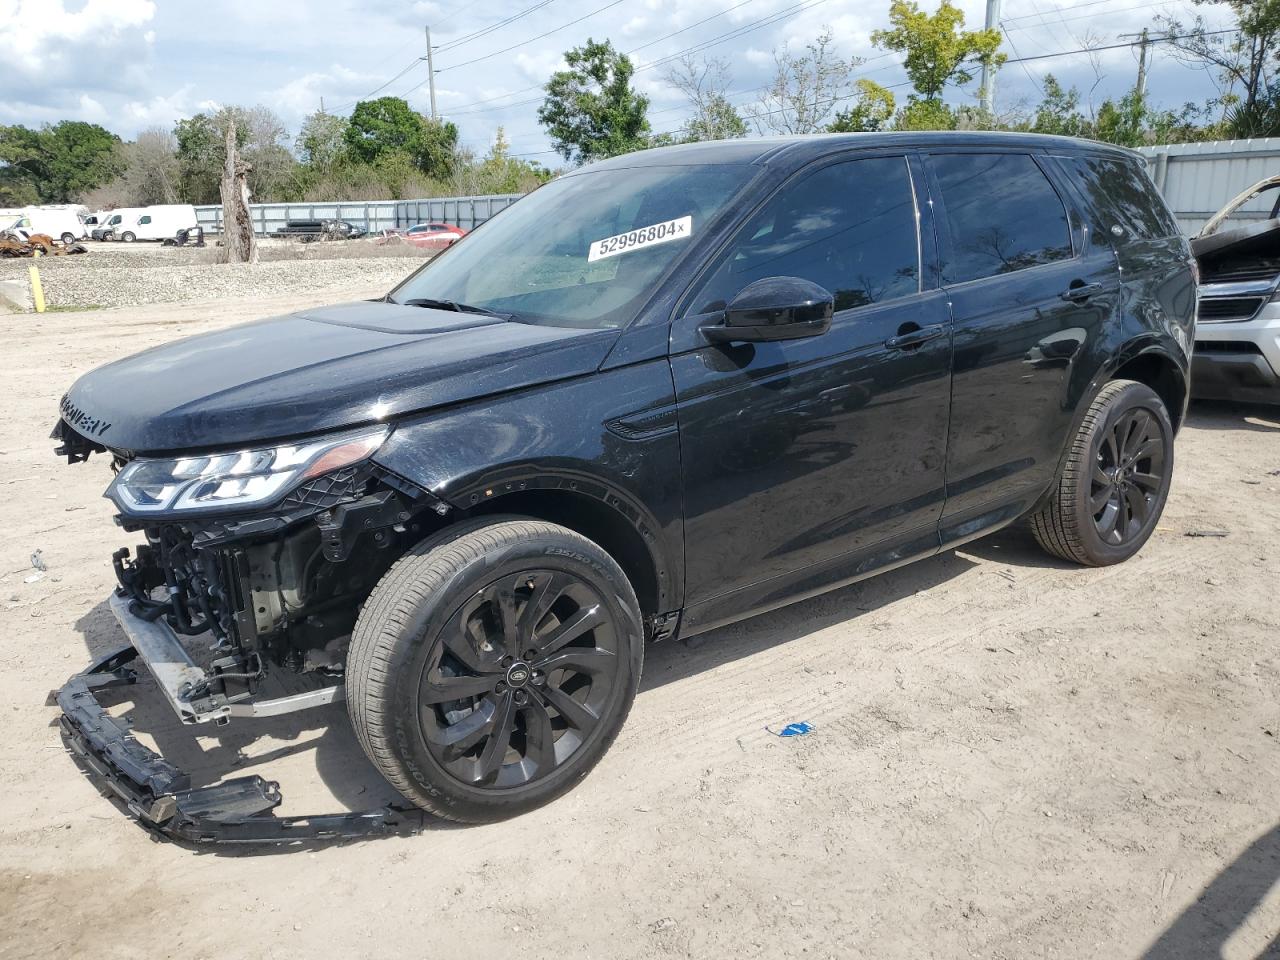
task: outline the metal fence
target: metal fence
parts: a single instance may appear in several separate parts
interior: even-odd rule
[[[409,226],[426,221],[446,222],[469,229],[482,223],[521,198],[522,194],[478,196],[392,201],[370,201],[319,203],[285,203],[251,204],[250,208],[256,231],[261,235],[269,235],[283,228],[287,221],[325,219],[346,220],[370,232]],[[208,233],[221,233],[222,209],[220,205],[195,206],[198,222]]]
[[[1146,158],[1149,172],[1177,217],[1186,235],[1196,235],[1209,218],[1231,199],[1252,184],[1268,176],[1280,173],[1280,137],[1164,145],[1138,148]],[[1234,217],[1265,219],[1275,196],[1273,197],[1247,202]]]

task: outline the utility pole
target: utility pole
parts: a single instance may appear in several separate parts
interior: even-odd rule
[[[995,68],[988,62],[984,62],[982,66],[980,86],[980,105],[983,111],[989,114],[994,113],[994,100]],[[1000,9],[1000,0],[987,0],[985,24],[986,29],[999,31]]]
[[[1148,31],[1145,27],[1141,32],[1139,66],[1138,70],[1137,89],[1139,97],[1144,97],[1146,92],[1147,76],[1147,58],[1149,41],[1148,36]]]
[[[430,95],[430,102],[431,116],[434,121],[438,119],[436,102],[435,73],[433,63],[433,56],[430,32],[429,26],[425,26],[426,46],[427,49],[426,58],[429,74],[428,79]]]
[[[1131,38],[1137,38],[1134,45],[1139,46],[1139,56],[1137,80],[1135,89],[1139,97],[1144,97],[1146,92],[1148,68],[1148,49],[1152,42],[1149,38],[1148,29],[1144,28],[1139,34],[1125,34],[1119,35],[1120,39]]]

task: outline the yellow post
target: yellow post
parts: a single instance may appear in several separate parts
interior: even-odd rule
[[[33,265],[29,267],[30,284],[36,313],[41,313],[45,312],[46,306],[42,285],[37,267]]]

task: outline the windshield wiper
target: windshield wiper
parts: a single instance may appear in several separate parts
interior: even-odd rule
[[[505,320],[511,320],[514,315],[499,313],[479,306],[460,303],[452,300],[427,298],[412,298],[402,302],[403,305],[417,306],[428,308],[449,310],[462,313],[470,313],[490,316]]]

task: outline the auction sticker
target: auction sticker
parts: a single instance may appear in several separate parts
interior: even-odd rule
[[[621,234],[591,242],[587,261],[592,262],[636,249],[690,236],[692,232],[692,219],[691,214],[661,223],[643,227]]]

